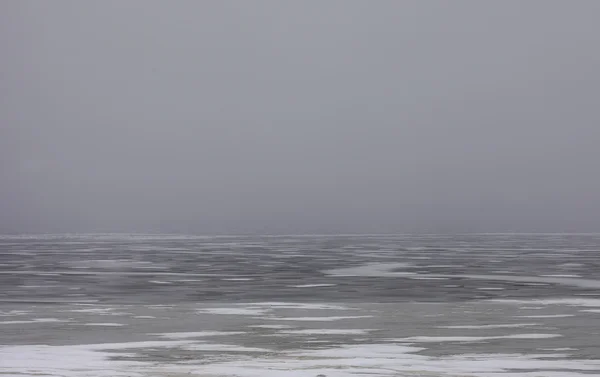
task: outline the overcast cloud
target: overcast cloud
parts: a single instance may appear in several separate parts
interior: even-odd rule
[[[499,1],[346,0],[268,1],[158,1],[138,0],[66,1],[8,0],[0,2],[0,232],[86,232],[91,231],[213,233],[312,233],[363,232],[600,231],[600,1],[505,0]]]

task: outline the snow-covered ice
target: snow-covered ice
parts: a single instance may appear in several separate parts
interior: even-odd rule
[[[172,339],[181,339],[203,337],[212,337],[223,336],[238,335],[245,334],[245,332],[233,331],[202,331],[198,332],[185,332],[167,333],[163,333],[151,334],[153,335],[165,338]]]
[[[269,309],[257,308],[227,308],[211,308],[201,309],[197,310],[197,313],[201,313],[221,315],[263,315],[270,311]]]
[[[557,334],[531,333],[529,334],[517,334],[497,336],[419,336],[397,339],[390,339],[390,341],[409,342],[475,342],[491,340],[506,339],[544,339],[561,337],[563,335]]]
[[[317,317],[265,317],[264,319],[268,320],[281,321],[304,321],[311,322],[309,321],[320,322],[336,321],[350,319],[368,318],[372,318],[372,315],[360,315],[358,316],[339,316]]]

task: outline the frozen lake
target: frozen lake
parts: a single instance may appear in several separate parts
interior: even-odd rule
[[[429,376],[538,377],[600,376],[600,235],[501,235],[208,237],[120,235],[3,236],[0,243],[0,376],[214,376],[264,377]]]

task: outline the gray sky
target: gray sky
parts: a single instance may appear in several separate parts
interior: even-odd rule
[[[0,232],[71,232],[94,231],[214,233],[448,232],[497,231],[600,231],[600,23],[600,1],[505,0],[499,1],[346,0],[268,1],[148,1],[70,1],[4,0],[0,8]]]

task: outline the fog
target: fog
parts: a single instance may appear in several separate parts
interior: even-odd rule
[[[168,232],[204,234],[475,232],[600,232],[600,69],[600,1],[562,1],[366,1],[335,0],[273,1],[60,1],[13,0],[0,2],[0,232]]]

